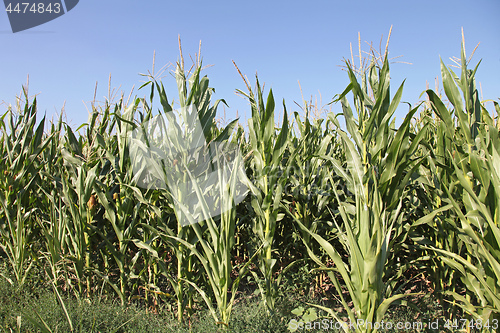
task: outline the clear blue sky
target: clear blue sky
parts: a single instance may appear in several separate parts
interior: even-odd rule
[[[289,111],[298,110],[293,101],[301,102],[298,80],[306,98],[321,96],[323,104],[330,102],[333,96],[343,91],[348,82],[346,73],[341,70],[342,59],[350,56],[349,43],[357,50],[358,31],[363,41],[373,41],[377,46],[382,36],[386,37],[392,24],[393,28],[389,51],[391,57],[403,55],[399,60],[413,64],[391,64],[392,89],[394,93],[403,79],[407,78],[403,100],[415,104],[428,81],[433,89],[435,79],[440,73],[439,56],[448,64],[452,64],[448,57],[459,56],[462,26],[465,32],[466,48],[469,55],[477,43],[481,43],[473,59],[473,64],[482,59],[476,78],[481,82],[484,99],[499,99],[500,93],[500,0],[368,1],[159,1],[114,1],[81,0],[75,8],[60,18],[26,31],[12,34],[5,11],[0,12],[0,104],[0,112],[4,112],[9,103],[13,104],[29,73],[29,93],[38,96],[39,112],[52,116],[59,113],[64,103],[69,123],[75,126],[87,121],[88,113],[84,103],[92,101],[96,81],[98,82],[97,99],[101,101],[108,95],[108,75],[112,76],[111,86],[128,94],[135,84],[134,95],[143,96],[146,91],[137,91],[143,78],[138,75],[151,69],[153,54],[156,50],[156,68],[175,62],[179,59],[177,37],[181,36],[185,56],[196,53],[201,39],[204,65],[215,65],[205,71],[216,91],[215,97],[227,100],[226,118],[235,119],[237,109],[242,121],[251,114],[245,100],[235,94],[235,89],[246,89],[232,63],[232,59],[253,82],[256,71],[268,89],[272,86],[279,108],[284,97]],[[169,75],[163,79],[169,98],[177,98],[175,80]],[[403,107],[396,116],[403,117]]]

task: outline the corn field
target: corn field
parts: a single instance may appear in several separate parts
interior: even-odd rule
[[[492,115],[480,99],[475,80],[477,66],[470,69],[463,42],[460,66],[453,70],[441,61],[441,81],[444,92],[427,89],[424,102],[410,106],[400,126],[396,126],[394,114],[401,103],[404,82],[392,95],[388,56],[371,58],[363,69],[346,60],[349,85],[331,102],[342,109],[342,113],[329,112],[324,118],[312,117],[316,105],[305,102],[300,112],[287,113],[287,105],[277,106],[272,90],[266,92],[256,77],[254,86],[241,72],[244,88],[236,91],[248,100],[252,115],[245,127],[235,120],[223,127],[217,121],[217,109],[225,100],[213,100],[208,77],[202,75],[201,60],[186,71],[182,54],[174,72],[178,90],[174,104],[160,81],[151,76],[141,88],[147,97],[93,105],[88,121],[75,130],[63,121],[63,117],[51,122],[37,114],[37,98],[30,99],[27,91],[0,119],[0,262],[5,268],[1,277],[17,288],[23,288],[32,269],[40,269],[45,275],[39,277],[56,291],[82,299],[97,295],[118,299],[123,306],[137,300],[150,307],[169,308],[179,322],[190,320],[200,309],[207,309],[222,331],[231,329],[231,310],[244,289],[253,288],[270,315],[283,294],[281,287],[287,275],[308,261],[314,268],[310,272],[313,288],[332,287],[322,292],[332,303],[310,304],[337,322],[365,322],[353,327],[343,326],[345,331],[376,332],[377,328],[367,324],[381,322],[391,305],[405,304],[425,292],[434,293],[451,321],[461,312],[471,325],[469,331],[497,332],[500,315],[500,105],[493,101],[496,115]],[[180,156],[162,163],[177,172],[167,187],[139,186],[130,135],[157,116],[193,106],[207,144],[230,144],[242,154],[233,156],[243,168],[234,168],[220,192],[234,191],[238,181],[248,188],[246,197],[236,205],[221,199],[222,210],[218,215],[209,214],[210,206],[197,183],[189,194],[180,189],[192,177],[189,156]],[[190,195],[200,200],[198,221],[181,222],[193,213],[185,203]],[[427,292],[414,289],[419,280],[428,284]],[[275,116],[280,111],[279,127]]]

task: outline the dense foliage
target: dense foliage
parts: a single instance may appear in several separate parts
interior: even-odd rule
[[[256,291],[269,314],[276,312],[276,303],[284,294],[284,280],[304,274],[313,278],[312,286],[328,297],[329,302],[313,305],[338,322],[381,322],[391,304],[407,302],[417,294],[417,281],[429,283],[425,292],[433,292],[452,320],[461,312],[478,330],[495,331],[500,315],[500,121],[488,112],[479,97],[475,82],[476,69],[469,69],[463,46],[458,75],[441,63],[444,97],[439,91],[425,90],[427,100],[411,108],[398,128],[393,116],[401,101],[403,85],[391,96],[388,58],[374,59],[363,72],[346,62],[350,84],[333,102],[342,104],[342,114],[329,113],[324,119],[311,119],[314,106],[304,103],[305,117],[296,112],[289,116],[285,105],[280,127],[275,124],[275,100],[271,90],[266,96],[257,78],[255,90],[245,77],[246,91],[239,91],[250,103],[252,116],[246,129],[234,121],[223,127],[217,124],[216,113],[219,101],[213,101],[208,78],[201,76],[201,62],[186,73],[182,58],[175,69],[179,106],[170,103],[162,84],[153,78],[141,88],[150,89],[148,98],[138,98],[128,105],[123,99],[93,107],[87,123],[74,130],[61,119],[53,123],[37,118],[37,101],[25,95],[25,103],[9,109],[0,120],[0,261],[4,266],[2,278],[21,291],[36,269],[43,284],[52,288],[73,330],[61,293],[82,300],[98,296],[117,297],[122,305],[138,302],[173,313],[183,323],[204,307],[221,328],[231,328],[232,305],[247,293]],[[182,183],[165,188],[141,188],[133,172],[128,134],[157,115],[153,103],[160,100],[159,114],[194,105],[207,143],[230,143],[239,147],[245,168],[243,174],[230,174],[229,190],[239,178],[250,190],[244,201],[213,218],[207,214],[201,223],[181,224],[179,219],[190,212],[175,203],[180,200],[173,190]],[[285,293],[307,293],[312,281],[305,278]],[[357,332],[377,331],[370,325],[355,326]],[[50,331],[49,325],[42,321],[40,328]],[[199,201],[204,215],[207,204]],[[494,102],[496,113],[500,113],[499,103]]]

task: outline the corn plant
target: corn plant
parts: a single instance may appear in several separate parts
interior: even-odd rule
[[[315,239],[336,265],[330,270],[310,249],[309,244],[305,244],[310,255],[323,269],[327,270],[351,322],[361,324],[354,326],[356,332],[372,332],[377,330],[373,323],[380,322],[391,303],[404,297],[404,294],[392,294],[386,283],[397,273],[398,267],[386,266],[391,255],[390,250],[397,236],[404,219],[403,202],[407,192],[407,186],[417,169],[423,158],[413,158],[422,137],[422,132],[413,137],[409,132],[411,119],[417,108],[410,110],[400,127],[395,131],[391,118],[400,102],[403,86],[400,86],[391,102],[389,83],[389,64],[386,56],[382,68],[377,69],[374,61],[370,67],[368,79],[364,78],[360,86],[352,69],[348,63],[348,73],[351,82],[346,89],[336,100],[342,103],[343,113],[348,133],[341,130],[337,122],[338,132],[344,147],[346,160],[344,164],[333,156],[323,156],[330,162],[335,173],[342,177],[346,184],[347,192],[352,194],[354,202],[342,200],[338,191],[334,191],[337,202],[342,225],[335,221],[343,249],[350,256],[347,264],[342,259],[340,249],[335,248],[320,235],[311,231],[298,220],[298,225]],[[356,121],[346,97],[348,92],[352,92],[358,116]],[[347,288],[353,308],[348,307],[348,301],[342,293],[340,280],[336,273],[340,275]],[[332,309],[319,306],[326,311],[337,320],[342,321]],[[374,97],[370,100],[367,87],[370,87]],[[331,176],[332,187],[337,187]],[[330,113],[332,120],[336,121],[335,117]]]
[[[50,276],[55,280],[64,275],[64,280],[69,282],[68,271],[65,266],[66,262],[65,253],[67,253],[67,247],[66,240],[68,236],[63,217],[59,218],[62,213],[63,201],[59,194],[61,167],[62,156],[61,151],[61,136],[62,128],[64,124],[61,115],[56,123],[52,122],[49,133],[53,136],[50,143],[42,152],[41,156],[42,161],[47,161],[43,165],[40,171],[41,180],[38,184],[38,193],[39,199],[38,204],[40,208],[37,213],[36,220],[40,228],[42,246],[40,252],[48,264],[50,269]]]
[[[2,133],[1,142],[1,165],[0,169],[2,174],[0,206],[0,247],[7,257],[18,286],[22,286],[37,254],[31,251],[36,236],[35,219],[34,214],[36,210],[36,185],[40,178],[39,170],[42,164],[39,160],[39,155],[51,141],[52,136],[44,137],[43,133],[45,118],[42,119],[36,128],[36,111],[37,107],[36,98],[30,105],[26,89],[24,91],[26,102],[23,110],[15,117],[11,108],[1,117],[0,124]],[[11,278],[6,278],[12,283]]]
[[[209,282],[211,293],[207,294],[201,287],[191,281],[184,280],[199,292],[206,303],[215,321],[228,327],[233,304],[237,293],[239,282],[246,272],[250,261],[241,267],[237,278],[233,281],[231,274],[233,269],[232,260],[232,251],[235,244],[235,237],[236,215],[233,199],[237,190],[237,181],[247,178],[240,166],[241,160],[240,154],[227,155],[223,144],[215,149],[215,163],[222,166],[229,157],[233,166],[230,172],[226,174],[221,167],[217,171],[218,178],[221,182],[216,190],[220,199],[215,205],[221,205],[220,218],[214,218],[210,213],[211,209],[206,201],[206,189],[202,188],[186,164],[184,167],[193,184],[203,218],[203,222],[199,223],[193,219],[192,210],[181,202],[177,203],[185,219],[189,220],[188,226],[195,234],[201,248],[180,238],[164,232],[158,234],[167,241],[174,241],[179,243],[198,258]],[[215,300],[217,307],[217,311],[214,309],[212,295]]]
[[[264,104],[263,89],[256,77],[256,93],[253,92],[246,78],[242,76],[248,89],[248,93],[238,90],[236,91],[249,100],[252,112],[252,118],[248,120],[249,138],[252,151],[252,183],[250,187],[252,194],[251,206],[255,215],[253,222],[253,231],[258,239],[257,249],[262,246],[263,251],[258,257],[258,266],[263,278],[261,282],[259,278],[258,283],[264,303],[269,311],[273,312],[278,290],[278,286],[274,278],[275,266],[277,260],[273,255],[274,238],[278,222],[283,218],[284,214],[280,212],[280,202],[285,185],[287,173],[280,162],[284,156],[289,138],[288,118],[286,108],[283,102],[284,108],[282,126],[277,135],[274,116],[275,104],[272,90],[269,91],[266,103]]]
[[[49,206],[49,212],[40,216],[37,216],[37,221],[40,227],[42,237],[41,242],[43,247],[40,251],[41,256],[44,257],[49,266],[50,272],[49,276],[56,281],[61,277],[62,277],[69,286],[70,277],[68,275],[69,270],[67,264],[69,260],[65,256],[67,253],[67,246],[68,230],[65,224],[65,219],[59,217],[62,212],[62,199],[51,195],[47,193]]]
[[[442,260],[459,273],[469,293],[464,297],[451,289],[447,292],[476,320],[486,323],[500,320],[500,300],[499,296],[500,259],[498,255],[500,247],[500,195],[497,191],[500,187],[500,141],[498,129],[494,121],[480,101],[474,78],[479,64],[472,70],[467,69],[464,41],[462,44],[460,67],[461,73],[460,78],[441,61],[441,68],[444,90],[453,108],[453,113],[449,111],[439,97],[431,90],[427,91],[432,108],[445,125],[444,137],[451,143],[446,153],[450,161],[453,174],[453,182],[441,184],[446,195],[444,202],[448,204],[441,210],[451,209],[458,218],[450,223],[467,250],[463,255],[435,245],[432,249],[443,255]],[[489,332],[489,326],[477,327]],[[460,89],[464,97],[460,96]]]
[[[176,78],[179,96],[180,115],[184,125],[190,124],[186,130],[182,124],[177,124],[174,114],[174,106],[169,103],[162,82],[157,82],[153,75],[148,75],[149,81],[142,86],[151,85],[150,101],[151,105],[156,91],[163,109],[158,118],[168,120],[164,123],[153,120],[148,124],[142,122],[138,127],[147,131],[144,127],[157,127],[166,131],[163,139],[170,138],[167,142],[159,142],[160,146],[167,144],[166,150],[177,156],[162,156],[158,165],[158,177],[164,181],[168,180],[168,188],[160,189],[160,193],[164,193],[170,207],[181,205],[193,200],[200,200],[197,193],[185,190],[185,186],[190,180],[186,172],[178,173],[190,164],[194,163],[191,146],[197,146],[199,138],[192,138],[188,139],[187,134],[196,127],[192,121],[199,122],[201,129],[200,134],[207,144],[219,143],[226,140],[230,137],[237,120],[233,121],[220,130],[215,128],[215,118],[217,107],[224,100],[217,100],[212,104],[211,97],[214,90],[209,87],[209,81],[207,77],[200,78],[200,74],[202,67],[199,59],[189,77],[184,70],[184,60],[181,52],[181,58],[177,65],[173,76]],[[177,319],[182,322],[185,309],[190,315],[194,306],[193,299],[193,291],[202,291],[199,286],[198,265],[205,263],[199,258],[200,252],[196,252],[197,243],[204,241],[202,236],[206,230],[185,223],[187,215],[194,214],[178,208],[173,210],[176,221],[176,230],[162,222],[156,223],[155,227],[143,226],[150,234],[150,239],[137,240],[135,244],[158,259],[158,247],[153,245],[165,244],[174,252],[177,262],[177,279],[172,279],[168,268],[162,262],[156,262],[160,271],[169,280],[177,299]],[[221,317],[218,321],[228,324],[230,310],[227,305],[220,305]],[[224,291],[213,291],[218,303],[228,304],[227,295],[223,297]],[[232,248],[231,242],[223,247],[215,246],[216,251],[225,251]],[[228,265],[224,270],[224,279],[228,279],[227,267],[231,270],[230,260],[223,265]],[[178,135],[172,137],[171,131],[178,131]],[[155,212],[155,216],[165,216],[161,212]],[[213,235],[212,241],[216,242],[218,238]],[[189,141],[182,143],[179,137]],[[235,217],[231,217],[232,224]],[[198,209],[198,215],[202,212]],[[167,122],[169,127],[165,128]]]
[[[316,232],[318,220],[321,220],[321,213],[328,212],[325,208],[329,198],[320,194],[329,194],[325,191],[328,186],[328,172],[323,160],[314,155],[325,155],[330,141],[328,136],[321,133],[321,120],[316,122],[316,124],[311,124],[307,113],[303,123],[299,115],[296,111],[295,113],[295,122],[300,131],[299,135],[292,137],[289,146],[288,144],[289,151],[298,150],[289,156],[294,157],[294,161],[288,161],[293,165],[288,176],[288,183],[285,188],[284,196],[288,205],[288,212],[292,217],[302,220],[303,225]],[[308,242],[309,235],[305,233],[306,242]],[[311,213],[317,209],[319,214]],[[320,200],[315,203],[312,198]]]
[[[92,194],[95,182],[97,170],[97,166],[89,170],[82,164],[71,164],[68,170],[68,174],[62,177],[62,197],[65,205],[62,207],[60,217],[64,222],[67,233],[68,252],[69,258],[73,263],[74,273],[77,279],[77,289],[78,295],[83,295],[84,287],[89,297],[91,284],[89,272],[90,268],[90,255],[89,251],[90,235],[90,225],[92,222],[92,214],[95,212],[97,203],[95,195]],[[76,158],[71,162],[76,163]]]
[[[175,118],[174,113],[166,98],[162,85],[154,83],[164,109],[163,117],[146,124],[141,124],[139,128],[146,135],[143,140],[152,144],[155,139],[154,135],[161,130],[160,141],[156,143],[155,149],[161,148],[169,154],[150,161],[159,180],[168,180],[168,188],[164,189],[173,200],[174,210],[178,225],[177,234],[165,225],[158,225],[157,229],[148,227],[154,237],[146,242],[136,241],[137,245],[159,259],[157,250],[150,245],[157,237],[174,249],[177,257],[178,272],[177,281],[169,279],[177,295],[178,303],[178,319],[182,321],[182,312],[185,307],[184,300],[184,289],[186,285],[197,291],[205,301],[217,323],[228,325],[233,304],[239,282],[248,264],[243,267],[238,278],[232,282],[231,273],[233,268],[231,260],[236,222],[234,203],[237,179],[247,178],[240,166],[241,162],[240,154],[231,154],[224,143],[228,138],[235,122],[231,123],[206,146],[200,144],[199,134],[206,139],[205,132],[209,138],[213,119],[204,117],[209,106],[205,104],[207,80],[202,80],[200,85],[196,78],[199,74],[200,66],[195,71],[195,79],[191,81],[190,93],[178,113],[179,119]],[[200,262],[212,292],[208,295],[203,288],[190,279],[193,254]],[[214,210],[207,202],[207,198],[218,198],[210,204],[220,207],[219,218],[210,213]],[[234,166],[228,174],[224,167],[229,160]],[[204,108],[200,112],[194,107],[185,107],[191,102]],[[211,184],[209,180],[215,174],[219,184]],[[164,263],[158,262],[162,271],[167,274]],[[176,75],[181,75],[182,69],[179,63]],[[212,295],[215,300],[218,311],[214,310]],[[196,124],[198,120],[201,125],[199,133]],[[232,297],[227,296],[231,289]],[[181,84],[180,93],[184,91]]]
[[[101,176],[96,186],[96,193],[103,210],[103,219],[112,228],[96,230],[105,244],[107,250],[119,271],[119,280],[117,284],[109,283],[120,296],[123,304],[128,292],[130,279],[138,256],[132,256],[131,239],[135,239],[137,227],[142,217],[141,213],[144,209],[144,199],[142,193],[134,185],[133,179],[134,175],[132,170],[128,151],[129,145],[127,137],[129,132],[135,128],[133,121],[140,101],[136,100],[128,106],[124,106],[121,101],[114,107],[114,122],[109,126],[116,127],[116,134],[108,133],[104,140],[94,139],[94,141],[101,142],[96,149],[102,150],[100,165],[109,166],[104,168],[108,172],[101,171]],[[97,131],[91,135],[98,138],[101,134]]]
[[[287,216],[294,221],[298,221],[312,232],[327,236],[333,225],[330,220],[329,210],[332,203],[333,196],[329,177],[331,170],[326,160],[320,157],[328,154],[339,154],[341,147],[330,133],[331,121],[327,120],[325,128],[323,128],[323,119],[317,119],[311,122],[309,118],[311,105],[305,104],[306,115],[303,122],[298,112],[294,112],[297,134],[291,137],[287,152],[288,156],[287,181],[283,194],[282,205]],[[283,270],[291,269],[292,265],[298,265],[302,260],[292,261],[294,255],[304,253],[300,248],[300,237],[306,242],[315,253],[317,246],[312,241],[310,234],[299,228],[292,234],[289,223],[281,223],[278,227],[279,246],[284,250],[289,248],[287,259],[293,262]],[[317,287],[321,285],[326,274],[322,273],[316,277]]]
[[[414,200],[418,202],[420,212],[413,217],[410,232],[412,240],[417,244],[413,248],[420,256],[418,266],[426,273],[434,294],[443,308],[445,317],[449,320],[455,317],[459,308],[453,303],[453,298],[445,294],[445,291],[457,292],[464,287],[456,271],[451,268],[433,251],[417,245],[430,242],[439,248],[461,255],[465,253],[465,247],[462,241],[458,236],[453,226],[457,216],[451,209],[450,205],[443,201],[447,196],[444,188],[454,189],[453,195],[459,195],[458,188],[450,185],[455,182],[455,171],[451,168],[452,160],[448,153],[454,146],[453,139],[446,135],[449,124],[436,117],[429,100],[421,112],[420,118],[415,125],[417,131],[421,130],[424,126],[428,127],[428,133],[422,142],[420,154],[427,156],[419,169],[420,177],[418,181],[419,185],[413,193]]]

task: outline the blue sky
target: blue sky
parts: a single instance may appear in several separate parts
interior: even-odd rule
[[[224,98],[230,106],[225,111],[227,120],[235,118],[237,112],[243,122],[251,113],[245,100],[235,94],[235,89],[246,89],[232,63],[232,59],[254,84],[255,72],[268,88],[272,88],[280,109],[284,97],[288,111],[299,110],[294,101],[301,103],[300,82],[305,99],[322,97],[322,105],[330,102],[333,96],[343,91],[348,82],[346,73],[341,70],[342,59],[350,57],[350,42],[356,52],[359,31],[364,50],[368,49],[364,41],[373,41],[377,48],[382,35],[385,41],[392,24],[393,28],[389,50],[390,57],[404,56],[396,60],[408,62],[413,65],[397,63],[391,64],[392,92],[406,78],[403,100],[415,104],[428,81],[434,89],[434,79],[440,75],[439,56],[448,64],[452,64],[448,57],[459,56],[462,26],[465,32],[466,50],[470,54],[477,43],[481,43],[473,59],[473,64],[482,59],[477,75],[485,99],[498,99],[500,95],[500,0],[460,1],[435,0],[411,1],[193,1],[108,1],[81,0],[74,9],[57,19],[26,31],[12,34],[5,10],[0,13],[0,39],[1,43],[0,82],[0,113],[5,112],[7,104],[13,104],[29,73],[29,93],[38,97],[39,111],[51,117],[59,113],[64,104],[68,122],[74,126],[86,122],[97,80],[97,101],[103,101],[108,94],[108,78],[111,73],[111,87],[128,94],[135,85],[133,96],[143,97],[146,91],[136,91],[144,79],[138,75],[151,69],[153,54],[156,50],[156,68],[175,63],[179,57],[177,38],[181,36],[184,56],[196,54],[201,39],[203,64],[214,66],[204,70],[216,92],[214,98]],[[169,74],[163,79],[169,99],[178,97],[174,79]],[[398,109],[397,117],[401,120],[407,107]],[[333,110],[340,110],[340,105],[334,105]],[[218,114],[224,115],[221,107]]]

